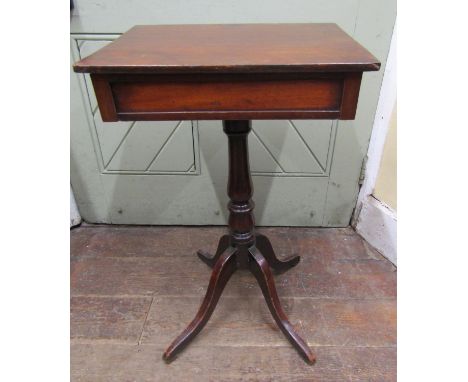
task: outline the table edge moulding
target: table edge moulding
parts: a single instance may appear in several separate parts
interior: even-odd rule
[[[283,272],[298,264],[299,255],[281,261],[276,255],[268,238],[255,232],[253,192],[248,153],[248,135],[251,130],[251,119],[354,119],[363,71],[378,71],[381,63],[370,53],[335,24],[239,24],[213,25],[183,25],[135,26],[115,41],[74,65],[74,72],[90,74],[103,121],[223,120],[223,129],[228,138],[229,173],[228,184],[229,234],[222,236],[214,256],[198,250],[199,258],[213,269],[206,295],[195,318],[164,352],[163,357],[169,363],[199,333],[211,316],[226,284],[237,269],[247,269],[252,272],[259,284],[273,318],[286,337],[308,363],[314,363],[315,357],[306,342],[298,335],[286,316],[278,297],[272,271]]]

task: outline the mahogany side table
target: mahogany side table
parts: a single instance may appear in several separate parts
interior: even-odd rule
[[[228,184],[229,234],[221,237],[214,257],[199,250],[198,257],[213,269],[206,295],[194,319],[166,350],[162,358],[170,362],[201,330],[209,319],[229,278],[237,269],[246,268],[253,273],[259,284],[270,311],[280,329],[305,360],[310,363],[315,362],[315,357],[305,341],[295,332],[280,303],[271,270],[285,271],[299,263],[299,255],[282,261],[275,254],[268,237],[255,233],[252,196],[253,192],[249,163],[247,138],[253,119],[354,119],[363,71],[378,71],[381,65],[375,57],[334,24],[241,24],[237,25],[201,25],[135,26],[112,43],[74,65],[74,71],[81,73],[90,73],[103,121],[194,120],[223,120],[223,128],[228,138],[229,172]]]

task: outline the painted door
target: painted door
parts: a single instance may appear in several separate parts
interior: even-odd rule
[[[86,221],[122,224],[184,224],[189,225],[226,224],[227,141],[219,121],[132,122],[102,123],[89,77],[71,72],[71,182],[81,214]],[[253,178],[256,222],[260,225],[315,226],[345,226],[349,224],[359,188],[361,169],[369,139],[383,72],[366,73],[363,80],[356,121],[306,120],[254,121],[249,146]],[[396,6],[393,1],[375,0],[324,1],[297,0],[287,6],[281,1],[272,1],[263,12],[249,16],[249,1],[226,2],[194,1],[189,9],[176,2],[140,0],[132,2],[103,0],[80,0],[72,14],[71,61],[75,62],[102,47],[136,24],[286,22],[335,22],[360,42],[385,64],[395,18]]]

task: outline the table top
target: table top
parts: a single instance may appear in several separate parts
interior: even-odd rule
[[[179,25],[135,26],[109,45],[74,65],[75,72],[108,74],[113,73],[214,73],[242,73],[335,72],[358,72],[379,70],[380,62],[370,53],[335,24],[243,24],[213,25]]]

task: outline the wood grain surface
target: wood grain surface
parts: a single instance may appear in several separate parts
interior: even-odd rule
[[[339,111],[342,89],[342,80],[334,78],[325,79],[321,78],[312,78],[308,79],[266,78],[235,76],[217,78],[213,75],[206,78],[202,76],[195,76],[187,78],[173,78],[166,76],[159,80],[148,78],[141,82],[120,81],[112,84],[112,88],[117,108],[120,113],[158,111],[180,111],[180,103],[185,105],[184,111],[211,110],[267,110],[280,109],[284,110],[297,109],[313,109]]]
[[[268,24],[180,25],[157,25],[135,26],[115,41],[97,52],[74,65],[75,72],[102,73],[156,73],[205,72],[290,72],[371,71],[380,69],[380,62],[370,53],[335,24],[311,24]]]

